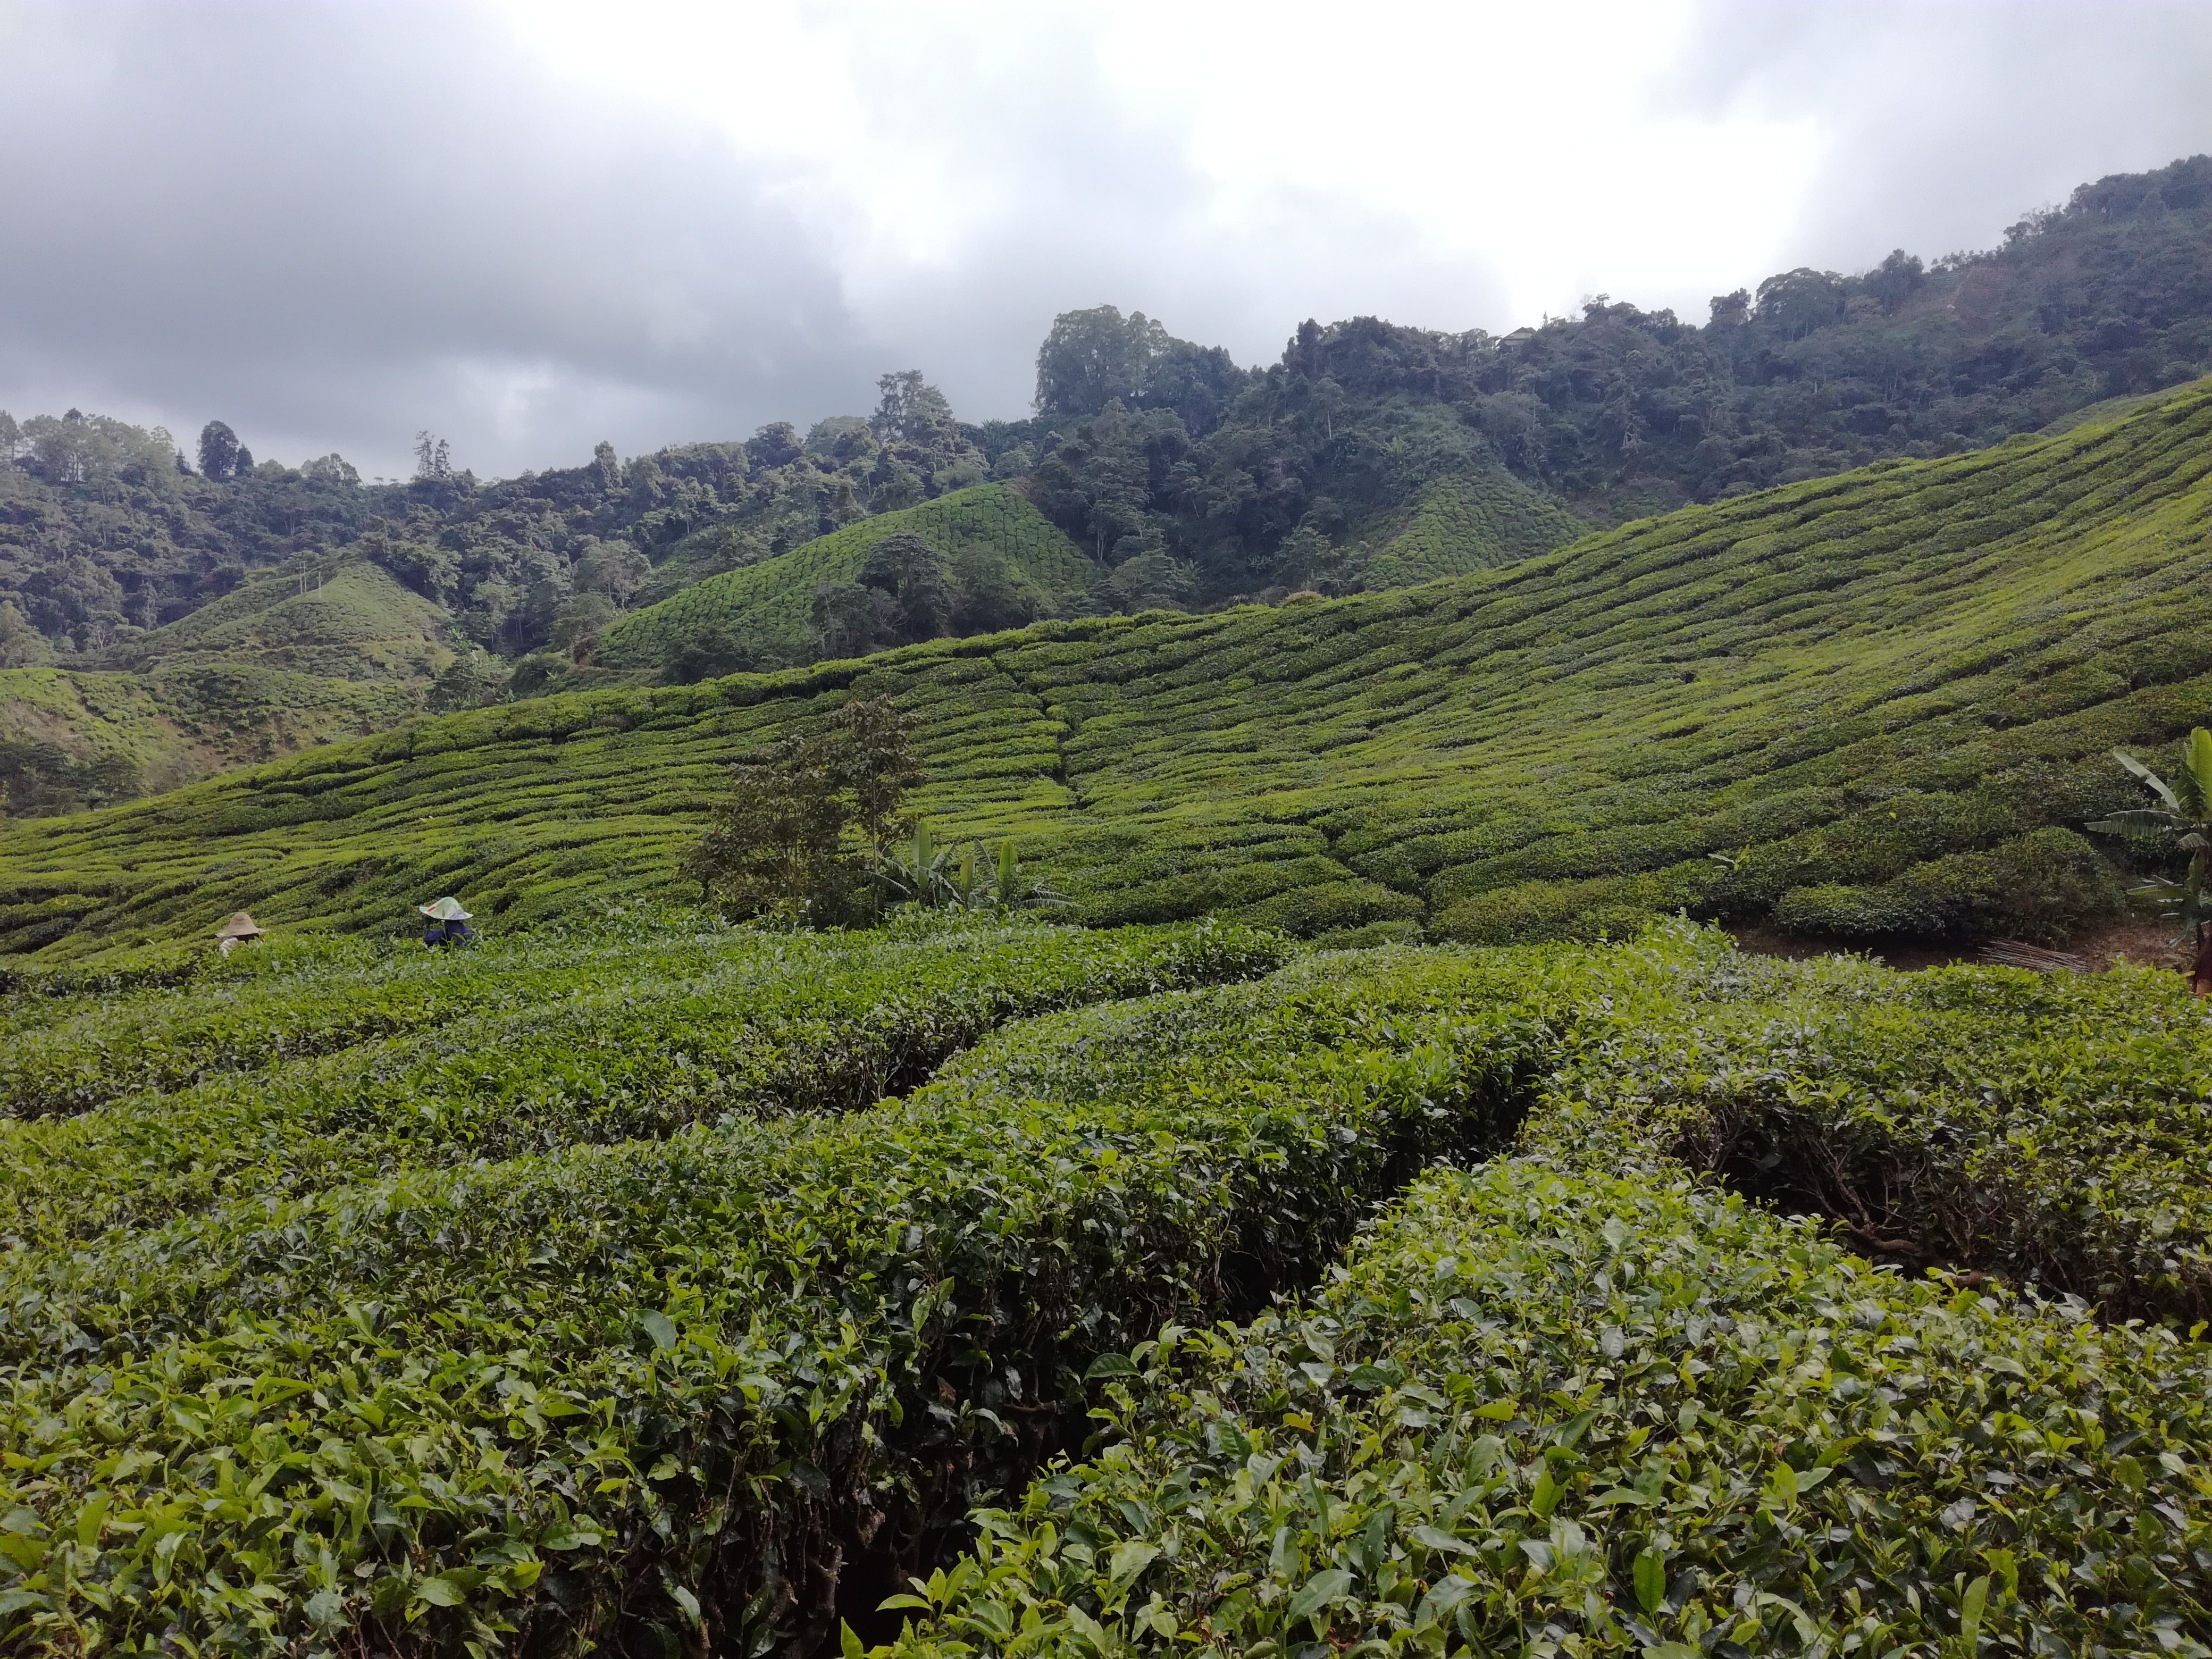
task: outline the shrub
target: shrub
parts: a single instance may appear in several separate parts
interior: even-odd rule
[[[1041,1480],[1015,1510],[984,1512],[980,1548],[901,1600],[925,1614],[890,1650],[902,1657],[1085,1651],[1483,1653],[1548,1647],[1593,1655],[1789,1651],[2166,1651],[2200,1653],[2212,1610],[2212,1513],[2201,1478],[2212,1437],[2212,1376],[2197,1345],[1932,1283],[1908,1285],[1847,1256],[1813,1229],[1693,1185],[1507,1164],[1427,1177],[1374,1228],[1323,1291],[1242,1328],[1166,1329],[1106,1387],[1102,1455]]]
[[[832,927],[872,919],[881,895],[877,873],[886,842],[904,826],[900,805],[922,771],[910,747],[911,720],[883,698],[854,698],[842,704],[820,731],[784,738],[757,757],[731,768],[729,793],[684,866],[709,898],[732,917]]]
[[[1999,934],[2045,943],[2059,943],[2085,923],[2120,914],[2124,902],[2118,875],[2086,841],[2070,830],[2052,827],[2010,839],[1985,852],[1957,854],[1913,866],[1889,882],[1873,887],[1853,887],[1835,883],[1784,892],[1775,906],[1774,921],[1788,931],[1851,938],[1889,935],[1954,938]]]
[[[406,1649],[695,1639],[751,1650],[779,1630],[804,1644],[823,1633],[846,1556],[907,1569],[934,1529],[1026,1468],[1093,1357],[1173,1318],[1226,1310],[1318,1267],[1346,1237],[1363,1205],[1425,1156],[1501,1137],[1547,1030],[1520,964],[1382,957],[1355,972],[1342,958],[1267,985],[1060,1017],[983,1047],[914,1099],[828,1121],[793,1119],[386,1180],[295,1203],[246,1203],[71,1261],[59,1253],[15,1276],[0,1337],[14,1366],[0,1435],[13,1458],[1,1494],[18,1513],[4,1568],[13,1640],[129,1645],[171,1638],[262,1653],[343,1637]]]

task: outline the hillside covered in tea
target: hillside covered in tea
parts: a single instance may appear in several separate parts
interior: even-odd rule
[[[1071,620],[770,675],[551,697],[435,719],[92,815],[0,830],[0,940],[58,957],[201,933],[238,907],[282,927],[388,932],[436,893],[459,892],[494,928],[590,913],[622,898],[686,896],[676,872],[732,760],[862,692],[889,694],[918,719],[926,810],[942,836],[1005,835],[1094,923],[1225,915],[1340,941],[1408,935],[1486,942],[1620,931],[1673,910],[1827,936],[2056,937],[2118,906],[2124,845],[2084,837],[2080,826],[2136,796],[2106,751],[2125,745],[2154,763],[2212,706],[2212,645],[2201,616],[2212,547],[2212,388],[2195,387],[2106,422],[1935,462],[1895,462],[1627,526],[1507,568],[1382,593],[1220,612]]]
[[[1572,315],[1505,331],[1443,331],[1369,317],[1298,324],[1279,361],[1254,368],[1109,305],[1062,313],[1038,350],[1032,415],[964,422],[918,369],[882,375],[875,410],[623,458],[604,442],[584,464],[482,481],[424,432],[411,478],[366,480],[336,454],[289,466],[250,454],[224,422],[209,422],[188,458],[168,434],[81,412],[0,418],[0,667],[130,673],[150,636],[262,578],[295,580],[342,558],[374,565],[431,608],[461,664],[442,686],[382,672],[319,687],[254,678],[269,640],[215,647],[240,681],[48,690],[25,699],[0,775],[12,814],[70,810],[405,716],[598,684],[684,683],[738,670],[769,670],[1059,615],[1212,610],[1310,590],[1340,596],[1496,567],[1565,544],[1589,529],[1899,457],[1934,459],[2061,425],[2102,403],[2154,394],[2212,370],[2212,158],[2085,184],[2062,206],[2024,216],[1994,249],[1926,259],[1899,250],[1855,273],[1796,269],[1713,300],[1704,323],[1599,295]],[[869,576],[851,556],[859,527],[983,488],[1015,491],[1042,520],[991,532],[1006,549],[975,563],[975,539],[933,518],[890,570]],[[155,705],[162,742],[125,742],[80,705]],[[770,565],[712,599],[652,614],[704,582]]]

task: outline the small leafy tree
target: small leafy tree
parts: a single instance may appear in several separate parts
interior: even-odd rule
[[[2203,977],[2208,924],[2212,919],[2206,900],[2207,875],[2212,872],[2212,732],[2200,726],[2191,731],[2184,745],[2182,768],[2171,785],[2140,761],[2117,750],[2112,752],[2121,766],[2157,796],[2159,805],[2121,811],[2087,826],[2091,830],[2158,839],[2189,860],[2180,881],[2156,876],[2136,892],[2160,899],[2168,917],[2182,922],[2197,954],[2197,976]]]
[[[921,777],[910,748],[910,721],[885,697],[849,700],[817,732],[787,737],[757,757],[732,767],[732,788],[685,866],[709,898],[732,917],[811,927],[854,925],[873,915],[885,843],[906,827],[900,811],[906,793]]]

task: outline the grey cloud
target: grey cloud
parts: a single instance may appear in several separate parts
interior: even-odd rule
[[[1826,140],[1819,174],[1790,234],[1796,263],[1863,270],[1898,246],[1926,257],[1992,246],[2023,213],[2063,202],[2075,186],[2112,173],[2147,170],[2212,147],[2212,7],[2097,0],[1872,0],[1831,6],[1771,0],[1717,0],[1705,8],[1672,88],[1678,106],[1717,114],[1735,106],[1816,120]],[[1716,292],[1771,273],[1715,273]]]
[[[76,404],[191,429],[220,415],[259,453],[295,459],[336,447],[370,470],[397,470],[416,427],[441,430],[480,473],[574,463],[602,435],[627,451],[866,407],[880,369],[921,365],[971,418],[1024,410],[1035,346],[1056,311],[1109,301],[1250,361],[1272,359],[1301,317],[1370,312],[1437,327],[1511,326],[1491,262],[1438,252],[1421,225],[1342,196],[1281,199],[1258,225],[1224,226],[1171,117],[1135,119],[1091,66],[1079,15],[991,54],[912,30],[875,44],[863,18],[851,28],[867,120],[929,152],[975,218],[933,258],[878,252],[795,171],[748,159],[693,116],[580,88],[544,69],[499,17],[455,5],[0,2],[0,404],[21,412]],[[1863,267],[1899,243],[1923,254],[1994,241],[2012,217],[2089,178],[2212,147],[2212,10],[2103,4],[1802,4],[1714,0],[1666,81],[1672,112],[1802,114],[1825,136],[1820,181],[1800,210],[1747,200],[1746,213],[1793,211],[1786,263]],[[1638,292],[1626,276],[1593,285],[1701,317],[1703,296]],[[1540,133],[1492,166],[1541,166]],[[1326,118],[1326,84],[1279,118]],[[1707,293],[1768,274],[1715,270]]]
[[[868,381],[836,271],[793,214],[712,134],[653,112],[580,104],[570,89],[535,72],[491,24],[459,9],[321,7],[216,9],[159,5],[71,9],[53,56],[17,52],[0,69],[0,149],[22,163],[0,170],[0,222],[13,228],[0,274],[0,388],[46,389],[95,407],[115,400],[195,420],[220,413],[267,453],[339,446],[392,465],[416,425],[453,427],[462,459],[496,471],[567,459],[611,421],[635,443],[741,428],[783,414],[853,404]],[[534,381],[559,394],[500,428],[501,405]],[[50,35],[65,24],[45,11],[32,24]]]

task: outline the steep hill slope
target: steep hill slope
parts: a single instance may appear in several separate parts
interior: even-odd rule
[[[7,811],[21,816],[75,810],[87,803],[159,793],[234,767],[275,758],[334,738],[356,738],[390,727],[424,711],[422,683],[350,680],[244,664],[232,665],[219,660],[159,664],[145,673],[28,669],[0,671],[0,777]]]
[[[684,689],[554,698],[428,721],[93,816],[0,830],[0,940],[59,955],[201,930],[242,904],[266,921],[374,929],[448,890],[513,922],[678,887],[672,872],[732,757],[859,689],[894,693],[921,718],[930,809],[954,832],[1015,833],[1098,921],[1225,912],[1319,935],[1395,922],[1474,940],[1590,931],[1670,908],[1827,933],[2054,933],[2116,901],[2112,871],[2072,827],[2131,797],[2104,751],[2121,744],[2147,753],[2212,715],[2212,640],[2203,599],[2212,567],[2212,387],[2199,387],[2117,422],[1934,462],[1898,462],[1627,526],[1509,568],[1391,592],[1208,616],[1091,619]]]
[[[1358,574],[1364,523],[1376,514],[1403,511],[1436,478],[1506,473],[1599,526],[1901,456],[1925,459],[1996,443],[2105,399],[2151,392],[2212,372],[2212,156],[2081,185],[2062,209],[2027,215],[1994,250],[1923,260],[1900,249],[1856,273],[1800,268],[1714,299],[1705,320],[1598,295],[1575,315],[1504,332],[1447,332],[1370,316],[1299,325],[1277,363],[1191,397],[1191,349],[1103,308],[1060,317],[1039,364],[1040,420],[986,439],[994,458],[1017,441],[1035,451],[1036,500],[1079,540],[1156,538],[1194,568],[1202,593],[1253,595]]]
[[[143,671],[159,665],[220,659],[230,667],[252,665],[351,680],[429,679],[455,656],[452,620],[442,608],[403,586],[378,563],[339,554],[264,574],[173,623],[86,657],[83,665],[94,669]]]
[[[1377,591],[1503,566],[1562,546],[1581,537],[1589,528],[1553,500],[1523,486],[1507,474],[1443,477],[1423,489],[1408,513],[1400,514],[1364,566],[1363,586]]]
[[[702,672],[809,660],[824,653],[817,616],[817,592],[858,586],[874,550],[896,535],[917,536],[944,556],[953,593],[956,632],[1016,625],[1076,610],[1088,599],[1095,575],[1090,561],[1017,492],[1000,485],[981,485],[860,521],[763,562],[718,575],[617,622],[601,636],[595,660],[612,668],[649,669],[673,679],[697,679]],[[850,643],[865,651],[877,641],[864,637]]]
[[[240,764],[274,758],[336,736],[358,737],[422,714],[434,677],[458,656],[451,620],[441,608],[399,584],[380,565],[342,555],[293,561],[283,572],[264,574],[182,618],[99,652],[70,658],[72,667],[0,669],[0,797],[8,811],[22,816],[165,789]]]

